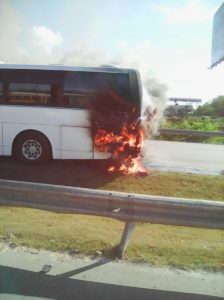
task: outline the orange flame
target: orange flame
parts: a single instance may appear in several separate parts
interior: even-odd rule
[[[108,168],[108,172],[118,172],[124,174],[129,174],[148,175],[148,171],[144,169],[141,163],[140,151],[143,144],[143,135],[142,130],[138,127],[136,123],[124,123],[119,133],[109,132],[105,130],[101,129],[97,129],[95,134],[94,141],[98,151],[107,151],[112,153],[112,158],[115,159],[114,165]]]

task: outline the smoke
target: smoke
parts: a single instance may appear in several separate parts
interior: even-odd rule
[[[6,62],[8,61],[13,63],[17,61],[18,63],[22,63],[24,59],[25,55],[25,51],[20,44],[20,35],[22,31],[22,26],[19,18],[17,14],[10,4],[8,0],[0,0],[0,35],[1,39],[0,56],[0,60]]]
[[[108,59],[105,54],[105,53],[97,49],[92,48],[88,43],[79,43],[71,50],[70,51],[63,54],[59,61],[59,64],[64,64],[80,66],[99,66],[99,65],[108,63]]]
[[[160,83],[157,79],[153,78],[153,73],[150,69],[151,57],[151,46],[148,40],[146,41],[132,49],[124,42],[116,55],[107,55],[105,52],[94,49],[87,43],[80,43],[68,53],[64,54],[59,63],[89,66],[112,65],[129,68],[134,68],[139,70],[142,78],[143,91],[142,108],[140,122],[144,134],[144,138],[147,139],[156,134],[166,106],[168,98],[166,97],[167,88],[164,84]]]
[[[140,120],[140,124],[143,130],[145,140],[148,139],[153,135],[157,133],[161,119],[162,119],[164,110],[166,108],[168,99],[166,95],[167,87],[154,78],[146,78],[143,82],[143,102],[141,116]]]

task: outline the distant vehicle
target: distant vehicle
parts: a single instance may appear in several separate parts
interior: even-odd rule
[[[140,116],[141,108],[141,83],[138,71],[131,69],[125,69],[113,67],[76,67],[57,65],[14,65],[0,64],[0,155],[16,157],[19,161],[33,164],[52,159],[102,159],[111,157],[111,152],[100,152],[96,149],[93,138],[95,129],[113,124],[117,125],[124,121],[131,122]]]

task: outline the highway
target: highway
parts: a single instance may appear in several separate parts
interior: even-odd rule
[[[186,172],[204,174],[219,175],[224,174],[224,145],[218,145],[180,142],[160,141],[151,140],[145,142],[142,152],[143,163],[146,168],[164,171]],[[91,169],[105,171],[105,162],[93,161],[67,161],[67,162],[56,160],[40,166],[31,166],[22,164],[15,161],[9,157],[0,157],[0,179],[18,180],[38,182],[53,183],[69,185],[74,185],[70,183],[66,183],[66,177],[70,176],[69,170],[72,169],[77,171],[75,176],[79,173],[87,173],[87,170]]]
[[[176,142],[166,141],[158,141],[153,140],[149,141],[146,141],[142,152],[143,154],[143,160],[145,166],[157,169],[164,170],[182,172],[188,172],[205,174],[218,175],[222,174],[224,171],[224,145],[218,145],[195,143]]]

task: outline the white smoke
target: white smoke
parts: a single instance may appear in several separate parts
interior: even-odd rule
[[[157,133],[161,119],[162,119],[164,110],[167,105],[168,99],[166,95],[167,87],[154,78],[148,78],[143,81],[143,102],[140,123],[143,130],[145,140],[148,139],[153,135]]]
[[[77,65],[85,65],[93,66],[108,65],[112,64],[121,67],[134,68],[139,70],[142,78],[143,94],[142,108],[140,122],[144,135],[144,139],[149,139],[152,135],[156,134],[166,106],[168,98],[167,99],[166,93],[167,89],[165,85],[161,83],[156,79],[152,77],[150,69],[150,44],[148,41],[144,41],[144,43],[133,49],[129,48],[126,43],[122,47],[119,53],[111,57],[107,56],[104,52],[91,49],[88,44],[79,44],[68,53],[65,54],[60,61],[60,63],[65,63]]]
[[[88,43],[79,43],[68,52],[64,53],[62,56],[59,61],[60,64],[65,64],[79,66],[99,66],[99,65],[108,63],[108,59],[105,54],[105,53],[97,49],[92,48]]]
[[[51,29],[44,26],[33,26],[28,32],[28,37],[30,42],[30,46],[35,49],[37,48],[37,50],[43,54],[52,54],[52,52],[55,48],[56,47],[61,45],[63,41],[63,40],[62,36],[60,32],[55,32]]]
[[[19,18],[16,13],[7,0],[0,0],[0,35],[1,39],[0,54],[0,60],[5,62],[18,63],[23,63],[25,56],[25,52],[23,48],[20,43],[20,35],[22,31],[22,26]]]
[[[144,139],[149,139],[152,135],[156,134],[165,108],[167,104],[167,98],[166,93],[167,89],[165,85],[161,83],[156,79],[152,77],[149,64],[150,64],[150,45],[146,40],[145,42],[134,49],[130,49],[127,45],[124,45],[119,53],[113,56],[108,56],[105,52],[94,49],[89,46],[88,43],[81,43],[76,45],[71,51],[64,54],[58,63],[85,66],[115,65],[121,67],[130,68],[134,68],[139,70],[142,78],[143,94],[142,108],[140,122],[144,135]]]

